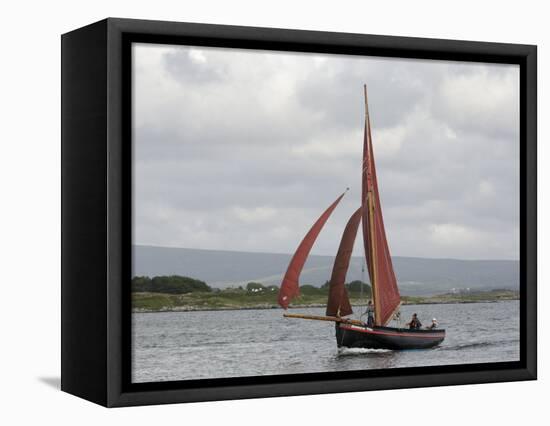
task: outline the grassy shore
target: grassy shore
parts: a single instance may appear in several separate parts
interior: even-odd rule
[[[216,292],[195,292],[184,294],[173,294],[140,292],[132,293],[132,306],[134,312],[196,311],[201,310],[261,309],[272,309],[279,308],[276,301],[277,297],[275,292],[252,293],[235,290],[225,290]],[[430,304],[463,303],[494,302],[519,299],[518,292],[506,290],[496,290],[492,291],[457,294],[446,294],[426,297],[410,296],[402,296],[402,304]],[[290,306],[295,308],[306,307],[322,307],[326,306],[327,295],[313,295],[303,294]],[[349,296],[352,305],[366,304],[366,298],[361,299],[353,294]]]

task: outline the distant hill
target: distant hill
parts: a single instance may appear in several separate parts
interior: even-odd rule
[[[291,254],[259,253],[144,246],[136,245],[134,249],[134,276],[182,275],[204,281],[210,286],[220,288],[243,285],[252,281],[270,285],[279,285],[290,260]],[[427,295],[447,293],[455,289],[487,290],[496,289],[519,290],[519,261],[509,260],[469,260],[393,257],[393,262],[402,295]],[[334,257],[328,256],[310,255],[301,276],[301,284],[320,286],[330,278]],[[361,257],[352,257],[346,282],[361,279]],[[368,283],[368,272],[363,279]]]

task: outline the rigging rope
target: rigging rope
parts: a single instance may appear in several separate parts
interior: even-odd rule
[[[365,314],[366,312],[366,308],[362,307],[361,304],[364,304],[364,297],[363,293],[364,281],[365,269],[365,265],[362,259],[361,264],[361,275],[360,290],[360,294],[359,305],[360,315],[359,319],[362,320],[362,318]]]

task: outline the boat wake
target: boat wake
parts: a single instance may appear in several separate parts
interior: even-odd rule
[[[349,348],[341,347],[343,348],[338,348],[338,356],[355,356],[360,355],[371,354],[388,353],[393,351],[389,349],[380,349],[358,348]]]
[[[460,344],[449,346],[441,346],[437,348],[437,350],[444,351],[450,350],[455,351],[460,350],[477,349],[486,347],[499,346],[506,344],[513,343],[518,340],[501,340],[503,341],[483,342],[476,342]]]

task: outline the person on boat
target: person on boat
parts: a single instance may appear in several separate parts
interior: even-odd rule
[[[410,322],[406,324],[408,325],[410,329],[420,329],[422,325],[419,319],[418,318],[416,313],[414,313]]]
[[[430,330],[432,330],[436,328],[437,328],[438,323],[437,322],[436,318],[434,318],[433,317],[432,322],[429,326],[425,327]]]
[[[374,307],[371,299],[370,301],[369,299],[366,310],[367,316],[367,326],[371,328],[373,327],[374,323]]]

